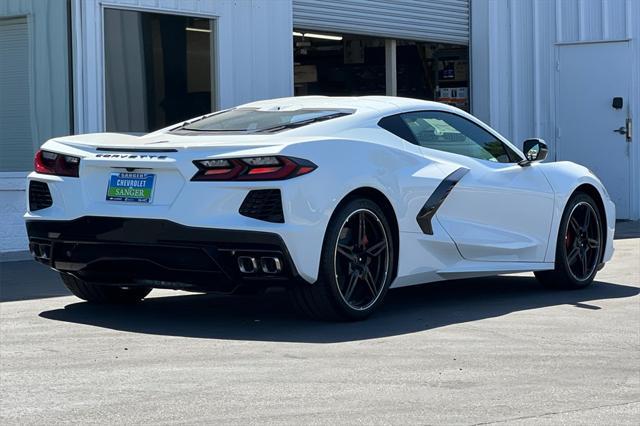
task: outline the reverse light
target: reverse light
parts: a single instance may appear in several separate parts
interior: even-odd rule
[[[226,181],[235,180],[246,181],[269,180],[283,180],[303,175],[311,172],[317,168],[315,164],[307,160],[292,157],[278,156],[263,156],[259,157],[253,157],[222,159],[200,160],[194,161],[194,165],[198,168],[198,172],[192,177],[191,181]]]
[[[37,173],[61,176],[75,177],[79,177],[79,170],[80,158],[78,157],[61,154],[43,150],[39,150],[36,154],[34,160],[34,168]]]

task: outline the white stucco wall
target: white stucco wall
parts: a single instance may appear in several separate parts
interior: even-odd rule
[[[0,179],[0,217],[2,221],[0,224],[0,252],[10,252],[24,250],[26,249],[26,235],[24,223],[22,217],[26,209],[25,193],[26,173],[6,173]]]

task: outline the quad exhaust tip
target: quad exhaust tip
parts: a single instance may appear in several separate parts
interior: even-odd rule
[[[258,268],[258,264],[257,263],[256,258],[248,256],[239,256],[237,259],[239,268],[241,272],[247,274],[251,274],[256,272]]]
[[[251,256],[238,256],[237,260],[239,269],[243,274],[252,274],[257,272],[260,270],[265,274],[278,274],[282,272],[282,262],[278,257],[272,256],[265,256],[258,259]]]
[[[279,274],[282,270],[282,266],[279,257],[261,257],[260,262],[262,271],[266,274]]]

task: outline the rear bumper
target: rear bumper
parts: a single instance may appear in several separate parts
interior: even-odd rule
[[[278,234],[266,232],[190,227],[166,220],[85,216],[77,219],[68,221],[36,220],[26,222],[31,252],[35,259],[61,272],[71,273],[81,278],[106,284],[133,285],[147,285],[153,287],[191,289],[201,291],[216,291],[229,293],[241,286],[265,286],[284,285],[294,281],[303,281],[299,275],[283,240]],[[281,265],[281,271],[266,273],[260,267],[261,257],[277,257]],[[241,272],[238,265],[238,259],[241,255],[257,259],[258,270],[249,273]]]

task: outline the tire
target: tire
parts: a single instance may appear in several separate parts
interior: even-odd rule
[[[605,243],[604,238],[604,230],[602,218],[594,199],[585,193],[579,192],[570,199],[563,214],[558,233],[556,248],[555,269],[548,271],[538,271],[534,272],[537,279],[546,287],[556,289],[578,289],[585,288],[593,282],[602,258]]]
[[[321,254],[318,280],[313,284],[293,284],[289,291],[292,302],[298,312],[314,319],[329,321],[354,321],[364,319],[373,313],[382,303],[393,277],[394,269],[394,247],[395,238],[384,213],[378,205],[369,199],[359,198],[350,201],[336,211],[329,223],[326,231]],[[361,223],[364,231],[360,232]]]
[[[137,302],[141,300],[151,292],[151,287],[122,287],[107,285],[101,285],[85,281],[65,273],[61,273],[60,276],[65,286],[77,297],[91,303],[110,304],[129,304]]]

